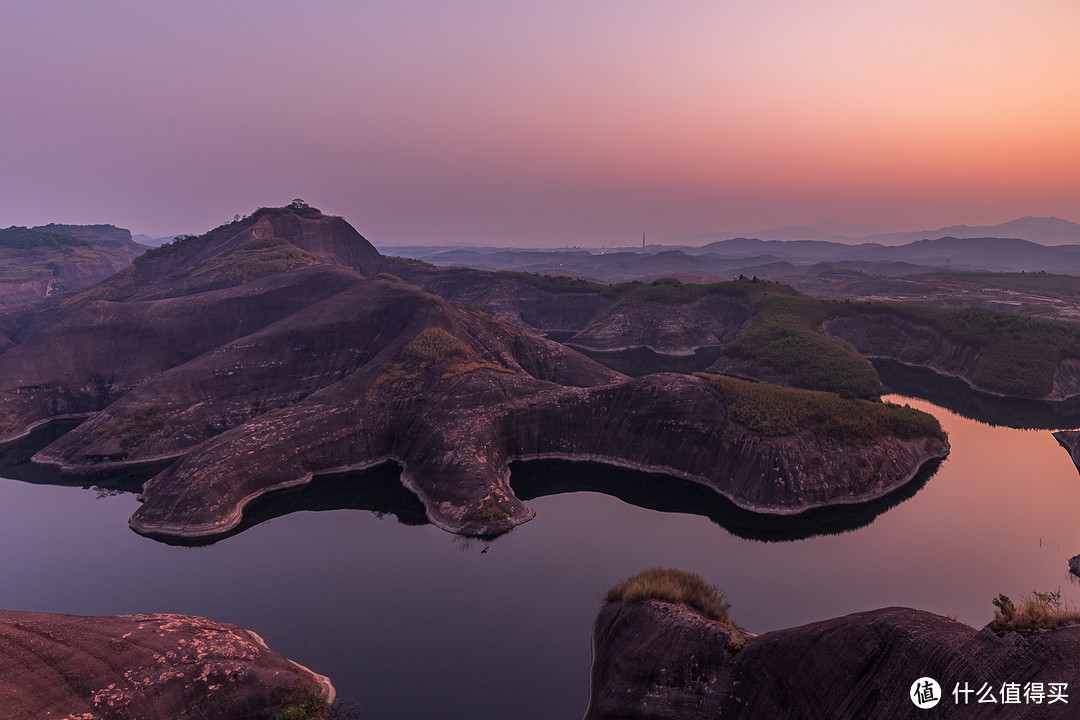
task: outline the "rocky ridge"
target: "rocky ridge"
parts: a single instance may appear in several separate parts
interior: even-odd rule
[[[890,718],[1068,718],[1071,705],[1055,702],[1001,704],[1005,683],[1016,683],[1018,695],[1025,683],[1041,683],[1044,695],[1052,683],[1066,683],[1066,695],[1080,683],[1080,625],[1026,634],[980,630],[931,613],[905,608],[886,608],[743,638],[737,628],[708,620],[686,606],[651,600],[628,604],[616,602],[602,606],[595,623],[590,702],[584,720],[649,718],[655,720],[767,718],[775,720]],[[932,710],[918,708],[910,699],[911,686],[921,677],[931,677],[941,685],[941,700]],[[997,700],[992,705],[977,703],[982,684],[987,682]],[[974,692],[958,702],[951,692],[966,685]]]
[[[329,680],[269,650],[259,635],[241,628],[186,615],[154,614],[95,617],[0,611],[0,720],[22,720],[26,718],[62,718],[66,720],[138,720],[185,717],[194,720],[240,720],[276,717],[321,717],[323,709],[334,701],[334,689]]]

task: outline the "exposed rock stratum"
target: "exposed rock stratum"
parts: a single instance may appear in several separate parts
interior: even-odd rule
[[[194,720],[246,720],[250,718],[298,717],[289,707],[317,709],[334,701],[334,690],[329,680],[271,651],[257,635],[241,628],[186,615],[158,614],[93,617],[8,611],[0,611],[0,720],[24,720],[28,718],[52,718],[68,720],[147,720],[151,718],[190,718]]]

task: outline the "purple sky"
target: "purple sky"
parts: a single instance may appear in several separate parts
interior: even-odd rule
[[[993,224],[1024,215],[1080,218],[1080,7],[1075,0],[842,1],[836,0],[535,2],[382,3],[325,0],[302,4],[267,1],[160,3],[117,1],[6,0],[0,25],[0,226],[108,222],[152,235],[200,232],[264,205],[282,205],[297,197],[346,219],[376,243],[633,244],[644,229],[658,242],[688,233],[749,230],[829,220],[914,230],[954,224]]]

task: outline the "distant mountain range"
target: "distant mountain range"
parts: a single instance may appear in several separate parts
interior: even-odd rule
[[[511,248],[402,246],[381,248],[388,254],[410,257],[437,264],[584,277],[609,282],[672,276],[686,281],[705,282],[741,274],[772,278],[857,272],[873,275],[902,276],[945,270],[980,270],[1000,272],[1047,272],[1080,275],[1080,225],[1062,219],[1028,217],[993,226],[956,226],[927,232],[875,234],[859,240],[838,240],[815,228],[785,228],[762,233],[760,237],[724,237],[701,245],[650,245],[645,248],[617,248],[601,251],[578,249],[544,250]],[[701,241],[713,236],[693,236]]]
[[[1044,245],[1080,244],[1080,224],[1054,217],[1043,218],[1027,216],[996,225],[982,226],[959,225],[912,232],[859,232],[870,228],[826,223],[822,227],[800,226],[789,226],[751,232],[729,233],[702,233],[676,238],[681,243],[692,247],[738,236],[752,237],[763,240],[794,241],[801,240],[816,240],[838,242],[846,244],[873,243],[884,245],[899,245],[919,240],[949,237],[968,239],[986,237],[1017,238]]]
[[[154,237],[144,234],[132,234],[132,240],[142,245],[149,247],[157,247],[174,240],[175,236],[168,236]]]

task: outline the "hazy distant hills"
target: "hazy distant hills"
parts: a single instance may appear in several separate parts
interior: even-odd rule
[[[813,228],[785,228],[764,233],[765,237],[730,237],[695,246],[670,246],[650,245],[646,248],[617,248],[603,251],[460,247],[384,247],[382,251],[438,264],[583,277],[610,282],[671,276],[698,283],[742,275],[772,278],[857,272],[893,277],[931,272],[947,269],[1005,272],[1050,272],[1080,275],[1080,225],[1059,218],[1026,218],[995,226],[957,226],[928,232],[879,234],[859,240],[824,239],[828,234]]]
[[[150,247],[157,247],[173,241],[176,236],[166,236],[154,237],[144,234],[134,234],[131,239],[142,245]]]
[[[148,248],[132,241],[129,231],[110,225],[83,226],[51,224],[32,228],[16,227],[0,229],[0,306],[18,304],[89,286],[106,278],[128,265]]]
[[[1028,216],[997,225],[989,226],[969,226],[963,225],[946,227],[933,231],[877,234],[862,238],[866,241],[884,244],[900,244],[922,239],[946,237],[967,238],[997,237],[1002,238],[1020,238],[1042,245],[1063,245],[1080,243],[1080,224],[1054,217],[1040,218]]]
[[[996,225],[984,226],[959,225],[911,232],[895,232],[869,226],[862,226],[824,223],[821,227],[799,226],[790,226],[747,232],[700,233],[676,238],[687,246],[699,247],[708,243],[738,236],[750,237],[765,240],[789,241],[814,240],[851,244],[874,243],[884,245],[900,245],[923,239],[933,239],[945,237],[968,238],[992,237],[1019,238],[1044,245],[1080,244],[1080,224],[1054,217],[1042,218],[1028,216]]]

